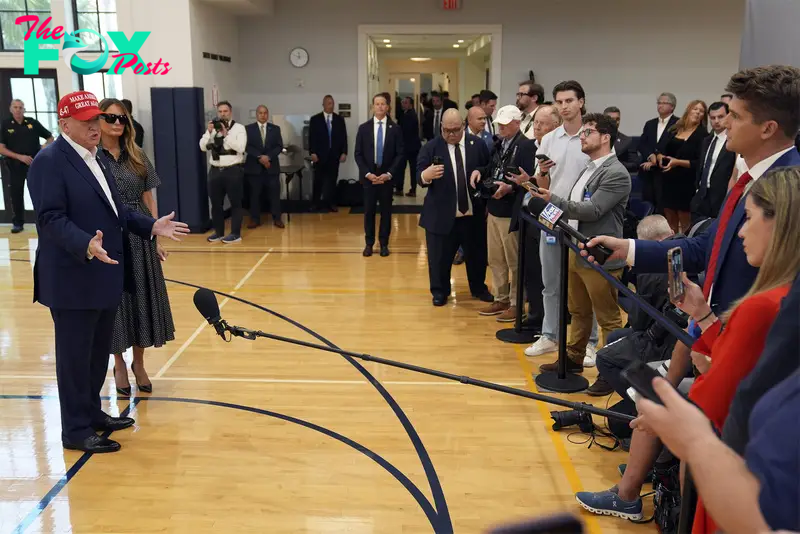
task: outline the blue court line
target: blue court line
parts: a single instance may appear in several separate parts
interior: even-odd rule
[[[240,410],[272,417],[289,423],[293,423],[321,433],[338,441],[356,450],[376,463],[384,469],[403,485],[419,504],[432,526],[436,523],[437,513],[425,496],[413,483],[410,479],[392,464],[381,456],[368,448],[341,434],[316,424],[291,416],[250,406],[210,400],[170,397],[150,397],[135,397],[131,404],[122,412],[121,416],[127,416],[131,408],[141,401],[151,402],[156,401],[205,405]],[[15,529],[12,534],[22,534],[37,518],[75,475],[87,462],[92,457],[93,453],[85,453],[67,472]],[[57,400],[58,396],[28,395],[0,395],[0,399],[33,400]],[[101,397],[105,400],[109,400],[113,397]],[[106,437],[112,433],[106,432]]]
[[[403,426],[415,449],[425,472],[434,500],[436,511],[436,521],[431,523],[435,533],[440,534],[453,534],[453,526],[443,489],[432,461],[416,430],[400,406],[382,384],[358,362],[349,355],[341,355],[362,374],[373,387],[377,390],[387,403]],[[319,334],[298,322],[277,312],[260,305],[232,295],[209,289],[214,293],[259,309],[289,323],[305,332],[331,348],[340,349],[340,348]],[[189,283],[165,278],[165,281],[199,289],[204,287]]]
[[[78,460],[66,473],[48,492],[22,521],[13,532],[13,534],[22,534],[41,514],[66,485],[88,461],[94,454],[86,452]],[[38,400],[43,400],[49,398],[59,398],[50,396],[34,395],[28,396],[0,395],[0,398],[6,399],[11,398],[20,398]],[[130,411],[139,401],[138,398],[132,400],[130,404],[121,412],[120,417],[126,417]],[[112,431],[106,431],[102,436],[108,438],[112,433]]]

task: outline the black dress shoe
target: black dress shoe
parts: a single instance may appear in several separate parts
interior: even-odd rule
[[[62,444],[65,449],[73,450],[77,450],[90,453],[97,453],[95,454],[116,452],[120,450],[122,446],[117,442],[97,435],[93,435],[80,442],[75,443],[62,439]]]
[[[364,249],[362,254],[363,254],[364,257],[371,257],[373,254],[373,246],[369,245],[367,245]]]
[[[446,305],[447,301],[447,297],[445,296],[434,296],[433,299],[433,305],[437,307],[441,307]]]
[[[93,429],[97,431],[118,431],[129,427],[136,423],[134,419],[127,417],[114,417],[106,415],[105,419],[92,424]]]
[[[383,257],[387,257],[390,255],[390,251],[388,247],[389,246],[381,246],[380,249],[380,256]]]
[[[481,301],[489,303],[494,302],[494,298],[490,292],[489,291],[485,291],[479,294],[474,294],[473,297],[480,300]]]

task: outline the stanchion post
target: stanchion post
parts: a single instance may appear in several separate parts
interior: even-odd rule
[[[524,344],[528,344],[532,342],[539,333],[532,330],[523,330],[522,325],[522,319],[524,307],[525,265],[526,244],[528,224],[524,219],[520,218],[518,236],[519,240],[518,247],[517,283],[516,294],[516,299],[517,303],[514,327],[498,330],[496,334],[497,339],[509,343]]]

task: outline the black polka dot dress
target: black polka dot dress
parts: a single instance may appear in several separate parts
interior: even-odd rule
[[[134,234],[129,234],[130,257],[126,256],[125,261],[129,262],[133,276],[133,292],[124,291],[115,321],[111,350],[111,354],[119,354],[133,346],[146,347],[159,347],[174,339],[174,324],[161,264],[157,252],[155,240],[145,240]],[[117,161],[108,151],[104,151],[110,163],[110,167],[121,198],[127,208],[149,216],[152,215],[143,201],[143,193],[160,186],[160,180],[154,168],[146,155],[142,152],[147,170],[147,177],[139,177],[127,164],[127,153],[124,149]]]

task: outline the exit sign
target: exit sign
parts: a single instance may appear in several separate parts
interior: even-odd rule
[[[455,10],[460,8],[460,0],[442,0],[442,6],[444,10]]]

